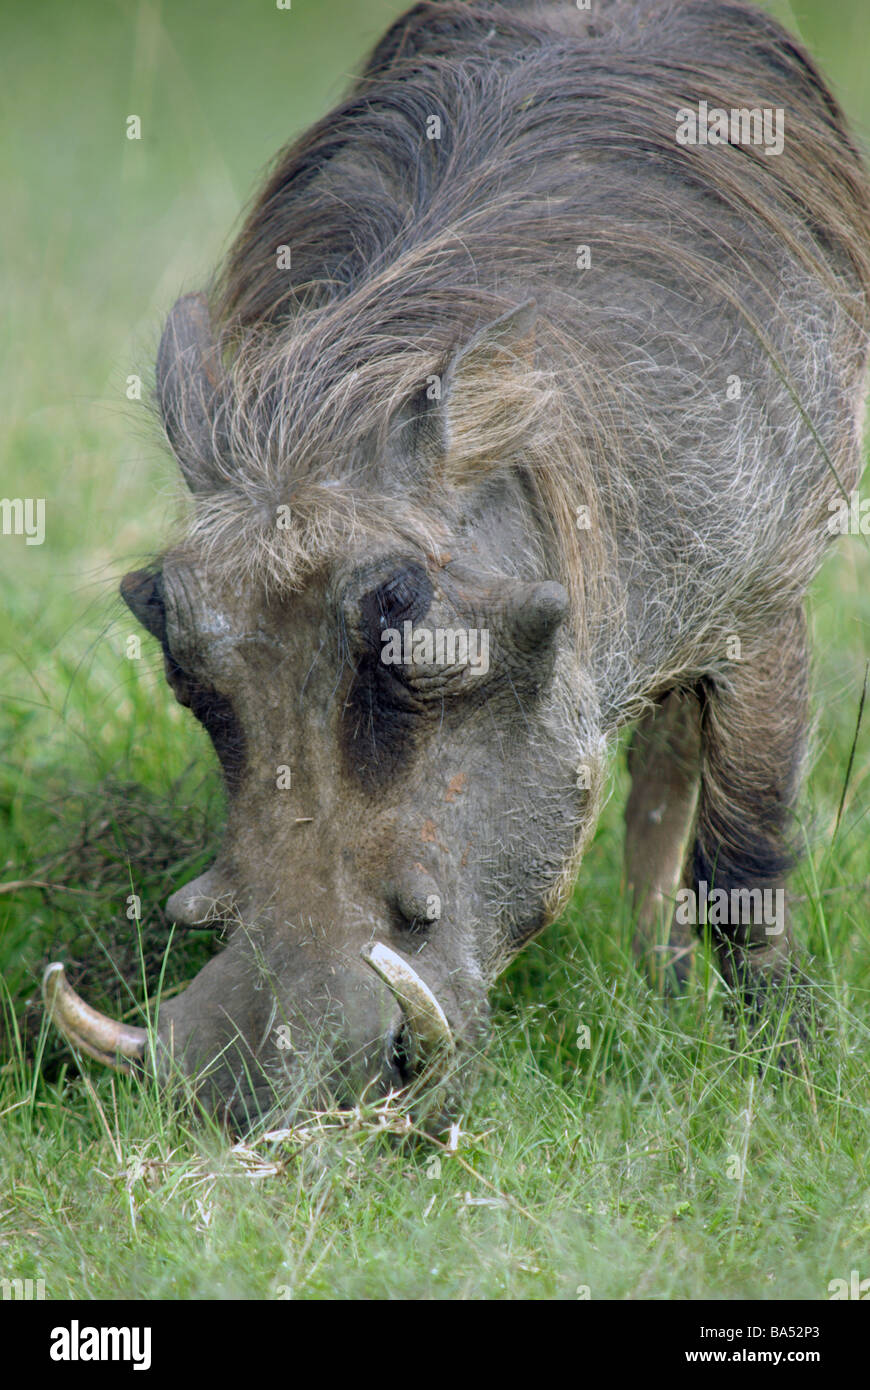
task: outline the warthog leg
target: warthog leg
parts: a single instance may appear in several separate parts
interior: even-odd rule
[[[793,948],[785,911],[785,879],[795,860],[793,811],[799,788],[807,725],[807,653],[805,617],[800,606],[783,611],[764,634],[744,639],[740,659],[704,683],[701,724],[701,786],[690,880],[697,889],[701,883],[727,891],[731,907],[727,921],[709,927],[725,980],[741,992],[751,1009],[759,1011],[771,986],[794,978]]]
[[[700,783],[700,705],[695,693],[673,690],[639,721],[633,733],[628,762],[632,781],[625,814],[625,876],[636,922],[633,946],[653,985],[661,991],[668,984],[683,983],[690,965],[695,935],[691,927],[674,921],[674,900],[693,835]]]

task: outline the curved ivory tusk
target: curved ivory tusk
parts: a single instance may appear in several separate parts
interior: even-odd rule
[[[143,1058],[148,1037],[147,1030],[118,1023],[97,1011],[83,1001],[70,986],[65,975],[63,963],[53,962],[44,971],[42,990],[44,1003],[49,1018],[72,1045],[102,1063],[124,1072],[130,1071],[126,1060],[139,1060]]]
[[[381,942],[377,942],[362,952],[362,957],[375,971],[391,990],[403,1010],[407,1026],[419,1057],[425,1064],[435,1053],[448,1054],[453,1052],[455,1045],[448,1020],[435,995],[403,957]]]

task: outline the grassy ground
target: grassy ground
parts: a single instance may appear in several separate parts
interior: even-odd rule
[[[152,644],[128,659],[130,624],[114,597],[118,576],[158,547],[175,510],[173,471],[152,440],[144,405],[127,399],[128,376],[148,373],[162,314],[180,289],[197,285],[213,263],[259,170],[285,137],[322,111],[359,55],[400,5],[366,0],[296,0],[290,13],[253,6],[243,19],[224,1],[161,12],[151,4],[7,5],[0,83],[15,139],[1,143],[7,251],[2,269],[5,334],[0,365],[0,493],[47,498],[47,540],[41,547],[4,537],[0,599],[0,965],[6,1005],[0,1085],[0,1277],[45,1278],[47,1296],[272,1297],[825,1297],[830,1279],[870,1273],[867,1052],[870,987],[870,773],[867,729],[860,735],[837,829],[870,639],[870,553],[862,538],[841,540],[812,591],[818,735],[804,813],[809,857],[794,881],[796,928],[815,958],[814,975],[829,1001],[828,1028],[813,1056],[775,1077],[745,1037],[735,1049],[722,1020],[721,995],[703,957],[686,997],[667,1007],[650,994],[632,966],[620,879],[623,766],[568,914],[518,960],[494,993],[494,1037],[455,1152],[396,1144],[388,1117],[366,1112],[280,1139],[249,1134],[235,1147],[142,1084],[78,1068],[41,1026],[34,992],[41,965],[58,951],[89,964],[89,987],[116,1010],[133,1009],[143,984],[177,988],[211,949],[204,933],[171,944],[161,906],[168,892],[207,864],[220,828],[221,796],[205,740],[165,690]],[[863,85],[870,17],[861,0],[798,6],[801,31],[827,66],[861,129],[870,124],[870,98]],[[142,117],[143,140],[124,139],[127,115]],[[141,926],[126,915],[131,893],[142,898]],[[578,1048],[579,1026],[590,1028],[590,1047]]]

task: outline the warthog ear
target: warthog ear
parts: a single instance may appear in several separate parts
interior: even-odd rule
[[[482,327],[452,353],[440,375],[430,376],[417,395],[398,410],[389,425],[395,451],[390,464],[404,467],[412,479],[419,469],[421,456],[428,463],[457,449],[461,453],[474,452],[477,443],[490,450],[501,442],[492,431],[509,434],[517,419],[506,384],[528,375],[534,364],[534,331],[538,306],[531,298]]]
[[[536,300],[530,298],[481,328],[462,346],[453,355],[444,376],[442,398],[447,397],[461,379],[463,372],[492,369],[518,359],[530,366],[533,356],[537,310]]]
[[[167,437],[190,489],[193,493],[218,490],[222,484],[218,456],[220,449],[219,423],[223,404],[223,375],[205,296],[192,293],[178,300],[169,314],[159,346],[156,369],[157,396]]]
[[[459,446],[463,452],[474,452],[473,439],[476,434],[489,434],[492,441],[493,411],[498,409],[506,379],[519,373],[527,373],[534,365],[535,333],[537,306],[535,299],[529,299],[478,330],[451,358],[442,378],[440,409],[442,441],[446,453]]]

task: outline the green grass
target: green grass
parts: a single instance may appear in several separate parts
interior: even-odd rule
[[[8,6],[0,85],[16,136],[2,146],[7,251],[2,269],[6,335],[0,363],[0,493],[47,497],[48,535],[42,548],[3,538],[0,586],[0,960],[6,1017],[0,1085],[0,1277],[45,1278],[48,1297],[575,1297],[587,1287],[593,1298],[824,1297],[831,1278],[870,1273],[867,1056],[870,985],[870,774],[867,726],[860,732],[839,828],[835,831],[870,644],[870,553],[860,537],[839,542],[812,591],[817,739],[803,812],[809,855],[793,881],[796,932],[815,958],[814,977],[828,1000],[827,1026],[814,1051],[784,1073],[770,1069],[750,1037],[731,1038],[722,1017],[722,996],[703,953],[687,995],[667,1006],[649,992],[630,959],[631,926],[621,892],[622,765],[569,912],[518,960],[494,991],[493,1037],[454,1152],[396,1141],[396,1115],[331,1116],[288,1138],[246,1135],[236,1144],[145,1083],[78,1067],[44,1027],[36,999],[40,967],[59,950],[87,962],[94,1001],[131,1012],[142,997],[141,956],[152,993],[166,961],[164,988],[178,988],[211,948],[204,932],[172,940],[161,907],[168,893],[207,863],[220,831],[221,797],[206,740],[166,690],[150,638],[137,661],[124,654],[133,626],[114,597],[118,576],[160,546],[175,512],[176,482],[150,431],[144,405],[125,399],[127,376],[148,371],[164,309],[209,271],[259,170],[285,137],[318,114],[399,4],[297,0],[288,16],[261,6],[240,22],[229,3],[192,4],[163,17],[150,5]],[[863,130],[870,115],[862,72],[870,19],[863,3],[818,4],[797,7],[803,29]],[[143,142],[123,139],[127,114],[143,116]],[[141,925],[126,916],[129,894],[142,897]],[[577,1048],[578,1025],[590,1027],[591,1048]],[[22,879],[52,886],[3,888]]]

